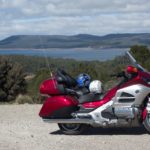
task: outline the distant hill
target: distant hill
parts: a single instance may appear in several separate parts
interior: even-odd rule
[[[56,35],[17,35],[11,36],[1,41],[0,42],[0,49],[6,49],[29,49],[29,48],[33,49],[37,49],[46,48],[44,49],[51,48],[74,48],[89,47],[93,47],[100,48],[98,47],[107,48],[127,48],[133,45],[135,45],[137,44],[150,46],[150,33],[130,34],[126,33],[128,34],[110,34],[103,36],[99,36],[84,34],[80,34],[72,36]]]

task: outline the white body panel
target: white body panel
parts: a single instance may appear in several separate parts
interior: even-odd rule
[[[143,101],[150,92],[150,88],[147,87],[143,85],[139,84],[135,85],[134,85],[123,88],[117,91],[116,96],[115,94],[114,106],[139,106],[141,105]],[[119,102],[119,100],[124,99],[129,99],[131,98],[135,99],[134,101],[130,102]],[[133,97],[126,97],[120,95],[123,93],[127,93],[131,95],[133,95]]]
[[[115,119],[105,118],[102,116],[102,112],[108,108],[111,107],[114,109],[114,113],[118,113],[118,115],[120,118],[122,113],[123,114],[122,117],[130,118],[134,119],[134,115],[137,115],[135,111],[135,110],[138,111],[136,107],[133,106],[140,106],[143,102],[144,100],[150,92],[150,88],[147,87],[143,85],[139,84],[138,85],[134,85],[123,88],[117,91],[117,92],[114,98],[113,99],[102,106],[89,113],[92,117],[92,118],[95,122],[96,123],[101,125],[104,126],[107,124],[112,124],[117,123],[117,120]],[[130,99],[131,98],[134,100],[131,102],[121,102],[118,100],[122,99],[126,100]],[[121,93],[126,93],[132,95],[132,98],[131,96],[129,97],[125,96],[127,97],[120,96],[123,94]]]
[[[106,123],[104,122],[109,122],[109,119],[105,118],[103,118],[101,112],[108,108],[112,106],[113,102],[112,100],[102,106],[98,108],[90,113],[89,113],[92,117],[96,123],[101,124]]]

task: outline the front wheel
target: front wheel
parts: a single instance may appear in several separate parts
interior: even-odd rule
[[[60,129],[64,134],[71,135],[76,135],[80,134],[85,130],[87,126],[83,124],[70,123],[66,123],[62,124],[63,123],[59,123],[58,125]]]
[[[144,126],[150,135],[150,114],[147,114],[146,118],[143,123],[144,125]]]

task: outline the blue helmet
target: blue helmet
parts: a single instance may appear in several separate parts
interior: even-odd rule
[[[79,74],[77,78],[77,82],[79,87],[89,87],[89,86],[91,79],[91,78],[88,74],[82,73],[83,74]]]

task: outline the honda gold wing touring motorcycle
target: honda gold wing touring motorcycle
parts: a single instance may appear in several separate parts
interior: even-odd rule
[[[139,65],[130,53],[131,52],[127,52],[127,54],[132,62],[133,62],[134,66],[128,66],[126,72],[122,72],[116,75],[118,77],[122,77],[123,79],[119,84],[108,91],[105,95],[99,94],[94,94],[81,89],[74,88],[76,85],[76,80],[64,71],[59,69],[56,74],[50,79],[46,80],[41,84],[40,89],[40,94],[48,96],[45,101],[40,111],[39,115],[43,120],[44,122],[51,123],[57,123],[61,131],[65,134],[80,134],[86,126],[99,127],[135,127],[143,125],[150,134],[150,73],[146,71],[143,67]]]

